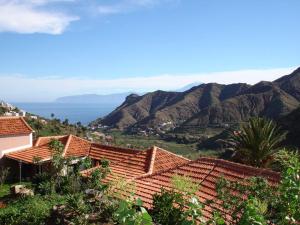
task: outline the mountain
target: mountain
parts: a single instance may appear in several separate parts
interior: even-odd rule
[[[127,93],[121,93],[106,95],[89,94],[83,95],[67,96],[58,98],[55,102],[62,103],[83,103],[102,104],[111,104],[118,105],[122,103],[129,94],[132,94],[129,92],[125,92]]]
[[[174,91],[179,92],[183,92],[188,90],[195,86],[197,86],[203,83],[199,82],[193,82],[195,83],[191,83],[184,86]]]
[[[288,114],[278,119],[277,122],[282,129],[286,131],[288,131],[286,139],[284,144],[286,145],[295,146],[300,146],[300,107],[299,107]]]
[[[217,126],[221,126],[245,121],[254,116],[263,116],[275,119],[287,114],[297,108],[300,103],[300,68],[290,74],[272,82],[263,81],[253,85],[239,83],[226,85],[214,83],[202,84],[183,92],[175,92],[157,91],[141,95],[129,95],[121,105],[99,122],[103,125],[116,128],[123,130],[126,129],[132,130],[137,129],[146,129],[151,128],[156,129],[160,129],[164,127],[173,128],[183,128]]]

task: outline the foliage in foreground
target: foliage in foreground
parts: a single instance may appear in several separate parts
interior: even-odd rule
[[[152,218],[147,211],[143,206],[143,202],[139,198],[136,200],[132,199],[134,198],[128,198],[130,199],[121,200],[117,209],[114,213],[114,218],[117,223],[124,225],[151,225],[152,223]]]
[[[282,164],[283,170],[281,174],[281,180],[278,186],[270,185],[265,179],[258,177],[254,177],[243,182],[230,182],[223,179],[220,180],[217,187],[218,198],[222,203],[223,208],[227,211],[224,212],[221,211],[217,212],[218,218],[225,220],[227,212],[232,218],[232,223],[241,225],[254,224],[260,224],[265,225],[269,224],[286,225],[299,224],[300,220],[300,159],[298,154],[284,150],[282,150],[277,155],[277,159]],[[249,197],[245,200],[245,196]]]
[[[277,125],[271,120],[266,119],[262,118],[251,118],[248,124],[244,125],[239,132],[235,131],[231,133],[229,140],[227,142],[235,152],[234,159],[243,163],[256,167],[268,167],[273,160],[276,153],[280,150],[280,146],[281,142],[285,139],[287,133],[282,133]]]
[[[202,210],[204,206],[197,197],[196,193],[199,189],[199,185],[189,178],[185,176],[175,175],[172,179],[172,188],[173,189],[169,190],[162,188],[160,193],[154,194],[153,199],[153,209],[151,213],[155,222],[159,224],[189,225],[193,225],[197,224],[197,221],[202,221]]]
[[[217,202],[223,206],[224,212],[215,207],[216,202],[205,202],[214,208],[214,217],[211,221],[203,222],[203,205],[199,200],[196,193],[201,187],[190,178],[185,176],[175,175],[171,180],[172,189],[163,189],[153,196],[153,210],[148,213],[142,206],[142,201],[131,198],[122,201],[111,195],[111,188],[102,181],[110,173],[108,161],[102,160],[100,167],[92,171],[89,179],[84,179],[76,169],[70,170],[66,176],[62,176],[60,172],[70,161],[61,157],[61,150],[63,146],[54,140],[50,145],[53,150],[52,163],[53,167],[48,174],[39,174],[34,185],[38,196],[23,198],[10,202],[7,208],[0,210],[0,224],[14,225],[21,224],[28,225],[53,224],[76,224],[80,225],[107,222],[126,225],[148,225],[153,224],[174,225],[217,224],[225,224],[229,213],[232,218],[232,224],[242,225],[255,224],[268,225],[273,224],[284,225],[299,224],[300,218],[300,159],[298,154],[284,150],[276,153],[276,160],[280,162],[282,170],[282,177],[278,186],[271,185],[263,178],[255,177],[239,182],[231,182],[221,179],[217,186]],[[62,212],[55,222],[51,220],[52,206],[63,204]],[[86,167],[90,167],[88,160],[81,163]]]
[[[61,204],[65,202],[65,197],[57,195],[46,196],[42,196],[36,195],[38,196],[31,197],[21,198],[9,203],[6,208],[0,210],[0,224],[7,225],[33,225],[46,224],[50,217],[51,210],[54,204]]]

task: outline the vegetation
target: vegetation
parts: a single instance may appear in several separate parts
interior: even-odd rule
[[[8,177],[10,168],[9,167],[5,167],[1,166],[0,169],[0,187],[2,186],[7,179]]]
[[[214,156],[215,158],[219,154],[215,151],[206,150],[198,151],[197,148],[197,143],[191,144],[181,144],[177,143],[174,141],[165,141],[158,137],[154,136],[129,135],[124,134],[121,132],[117,131],[113,131],[108,133],[109,136],[110,134],[113,138],[113,144],[117,146],[133,148],[140,149],[146,149],[155,145],[164,149],[166,149],[176,154],[181,155],[190,159],[195,159],[201,156]]]
[[[171,188],[162,188],[160,192],[153,195],[153,209],[148,212],[143,206],[143,201],[134,198],[134,188],[127,186],[129,184],[118,179],[115,183],[108,184],[103,181],[110,172],[109,161],[103,159],[100,166],[90,171],[89,177],[81,176],[79,168],[87,169],[91,167],[91,160],[87,158],[74,167],[71,158],[63,158],[62,153],[64,147],[59,140],[51,140],[49,146],[52,150],[51,168],[45,173],[40,173],[33,179],[32,184],[36,195],[11,199],[4,209],[0,209],[0,224],[7,225],[36,225],[47,224],[56,225],[73,224],[80,225],[103,224],[142,225],[158,224],[165,225],[194,225],[198,224],[205,225],[212,224],[219,225],[224,224],[231,218],[230,224],[244,225],[253,224],[269,225],[273,224],[282,225],[295,225],[300,223],[300,157],[298,153],[284,149],[279,151],[273,139],[273,133],[278,138],[282,137],[275,126],[267,121],[257,120],[251,120],[249,126],[245,126],[244,139],[236,140],[250,140],[261,135],[270,138],[259,139],[258,144],[248,141],[253,145],[244,145],[251,154],[258,149],[270,152],[274,163],[278,164],[281,171],[281,181],[277,186],[260,177],[254,177],[238,182],[232,182],[221,178],[216,186],[217,196],[213,201],[201,202],[197,194],[202,187],[190,177],[178,175],[174,175],[171,180]],[[209,221],[204,221],[204,205],[209,205],[214,211],[214,217]],[[124,194],[124,189],[127,193],[132,190],[133,194],[126,198]],[[267,154],[261,154],[258,150],[258,156],[264,156],[259,162],[263,162]],[[241,145],[236,144],[236,151],[240,151]],[[268,147],[256,148],[262,143]],[[4,185],[6,193],[9,185]],[[235,143],[247,143],[241,141]],[[267,140],[274,144],[268,144]]]
[[[71,124],[66,120],[62,122],[58,119],[52,118],[51,120],[38,118],[39,119],[33,119],[29,117],[26,117],[26,120],[29,125],[36,131],[35,133],[36,137],[43,136],[47,136],[64,135],[73,134],[77,136],[84,137],[86,136],[87,129],[83,126],[80,124]]]
[[[132,198],[130,198],[125,200],[121,200],[117,209],[114,214],[115,220],[116,221],[120,224],[125,225],[152,225],[152,218],[144,207],[142,207],[143,203],[140,199],[135,200]]]
[[[191,180],[190,178],[183,176],[175,175],[172,179],[172,189],[168,190],[164,188],[162,188],[160,193],[154,194],[153,199],[153,209],[151,213],[155,222],[159,224],[189,225],[196,225],[198,221],[202,221],[202,210],[204,206],[200,201],[196,194],[199,189],[199,185]]]
[[[225,221],[226,214],[229,214],[232,218],[232,223],[240,225],[253,224],[270,224],[286,225],[299,224],[300,218],[300,176],[300,158],[299,154],[285,150],[282,150],[277,154],[276,159],[283,167],[281,180],[278,186],[275,186],[269,183],[263,178],[254,177],[243,182],[230,182],[223,179],[219,181],[217,188],[218,198],[221,202],[221,204],[225,211],[217,211],[216,213],[218,221]],[[245,196],[247,196],[247,200],[245,200]]]
[[[0,116],[4,115],[7,111],[7,109],[1,106],[0,107]]]
[[[65,201],[63,196],[56,195],[46,196],[42,196],[36,195],[38,196],[32,197],[20,198],[16,200],[9,203],[6,208],[0,210],[0,223],[4,225],[34,225],[45,224],[50,218],[50,213],[52,208],[54,204],[61,204]]]
[[[282,133],[277,125],[272,121],[267,119],[261,118],[251,118],[248,124],[242,126],[241,131],[236,131],[232,132],[230,138],[228,142],[231,146],[235,152],[234,158],[237,160],[249,165],[256,167],[265,167],[269,166],[272,161],[276,152],[281,148],[280,144],[284,139],[287,133]]]

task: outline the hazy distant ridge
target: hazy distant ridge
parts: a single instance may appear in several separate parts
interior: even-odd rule
[[[115,104],[117,105],[122,103],[129,94],[132,94],[129,92],[125,92],[127,93],[121,93],[105,95],[89,94],[81,95],[67,96],[58,98],[55,102],[60,103],[80,103],[80,104],[84,103],[91,104],[91,103],[98,104]]]

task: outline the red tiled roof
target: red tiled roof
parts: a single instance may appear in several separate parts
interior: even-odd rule
[[[106,145],[96,144],[93,143],[89,154],[90,159],[99,160],[105,159],[110,161],[110,166],[111,172],[104,181],[110,181],[114,179],[121,177],[126,179],[130,179],[147,173],[149,168],[149,164],[151,159],[151,153],[153,152],[148,151],[132,149],[125,148]],[[93,168],[82,172],[82,174],[88,176],[91,172],[99,166]]]
[[[136,187],[136,196],[142,199],[146,207],[151,208],[152,206],[152,197],[154,193],[160,192],[161,187],[167,188],[171,188],[171,179],[176,174],[190,177],[195,182],[199,184],[200,188],[197,194],[200,199],[204,204],[206,200],[211,200],[215,198],[217,193],[215,188],[216,184],[221,177],[223,177],[227,180],[232,181],[242,181],[246,178],[254,176],[261,176],[267,178],[272,183],[278,183],[280,178],[278,173],[272,172],[272,171],[255,168],[240,164],[218,159],[206,158],[201,158],[197,160],[189,162],[183,165],[167,170],[161,171],[145,177],[141,177],[134,180]],[[204,212],[204,216],[211,219],[213,208],[205,205]],[[216,207],[222,207],[217,205]]]
[[[79,157],[88,155],[88,154],[90,147],[90,142],[87,141],[78,137],[71,135],[67,135],[69,136],[61,136],[41,137],[36,140],[34,147],[6,154],[4,155],[7,157],[15,160],[22,161],[26,163],[33,163],[33,159],[36,157],[40,158],[42,161],[46,161],[51,159],[52,153],[51,149],[49,147],[49,143],[52,139],[56,139],[62,142],[65,146],[64,152],[64,156],[69,157]]]
[[[168,151],[161,148],[155,147],[153,147],[156,151],[152,172],[156,172],[167,169],[176,167],[176,166],[189,162],[190,160],[181,156],[180,156]]]
[[[33,132],[32,128],[30,127],[22,117],[0,117],[0,136],[14,135],[29,134]]]
[[[34,146],[38,147],[36,146],[48,145],[52,139],[56,139],[60,141],[63,145],[67,145],[66,144],[68,140],[69,136],[65,135],[61,135],[63,136],[54,136],[38,137],[39,138],[35,141]]]
[[[107,176],[107,181],[115,179],[115,177],[119,177],[127,179],[133,179],[137,177],[145,176],[164,169],[169,169],[187,162],[190,161],[187,159],[164,150],[157,147],[153,147],[147,150],[139,150],[129,149],[118,147],[109,146],[105,145],[93,144],[89,156],[93,159],[98,159],[96,160],[106,159],[110,161],[110,168],[112,172]],[[89,175],[91,171],[96,168],[94,168],[82,172],[83,175]]]
[[[98,160],[105,159],[109,160],[112,163],[118,162],[126,159],[129,157],[131,157],[140,152],[142,150],[131,149],[119,147],[111,146],[107,145],[97,144],[93,143],[90,150],[89,154],[89,158]]]
[[[90,142],[86,140],[76,136],[70,135],[66,144],[64,156],[67,157],[79,157],[86,156],[90,153],[89,152],[91,146],[91,144]]]

